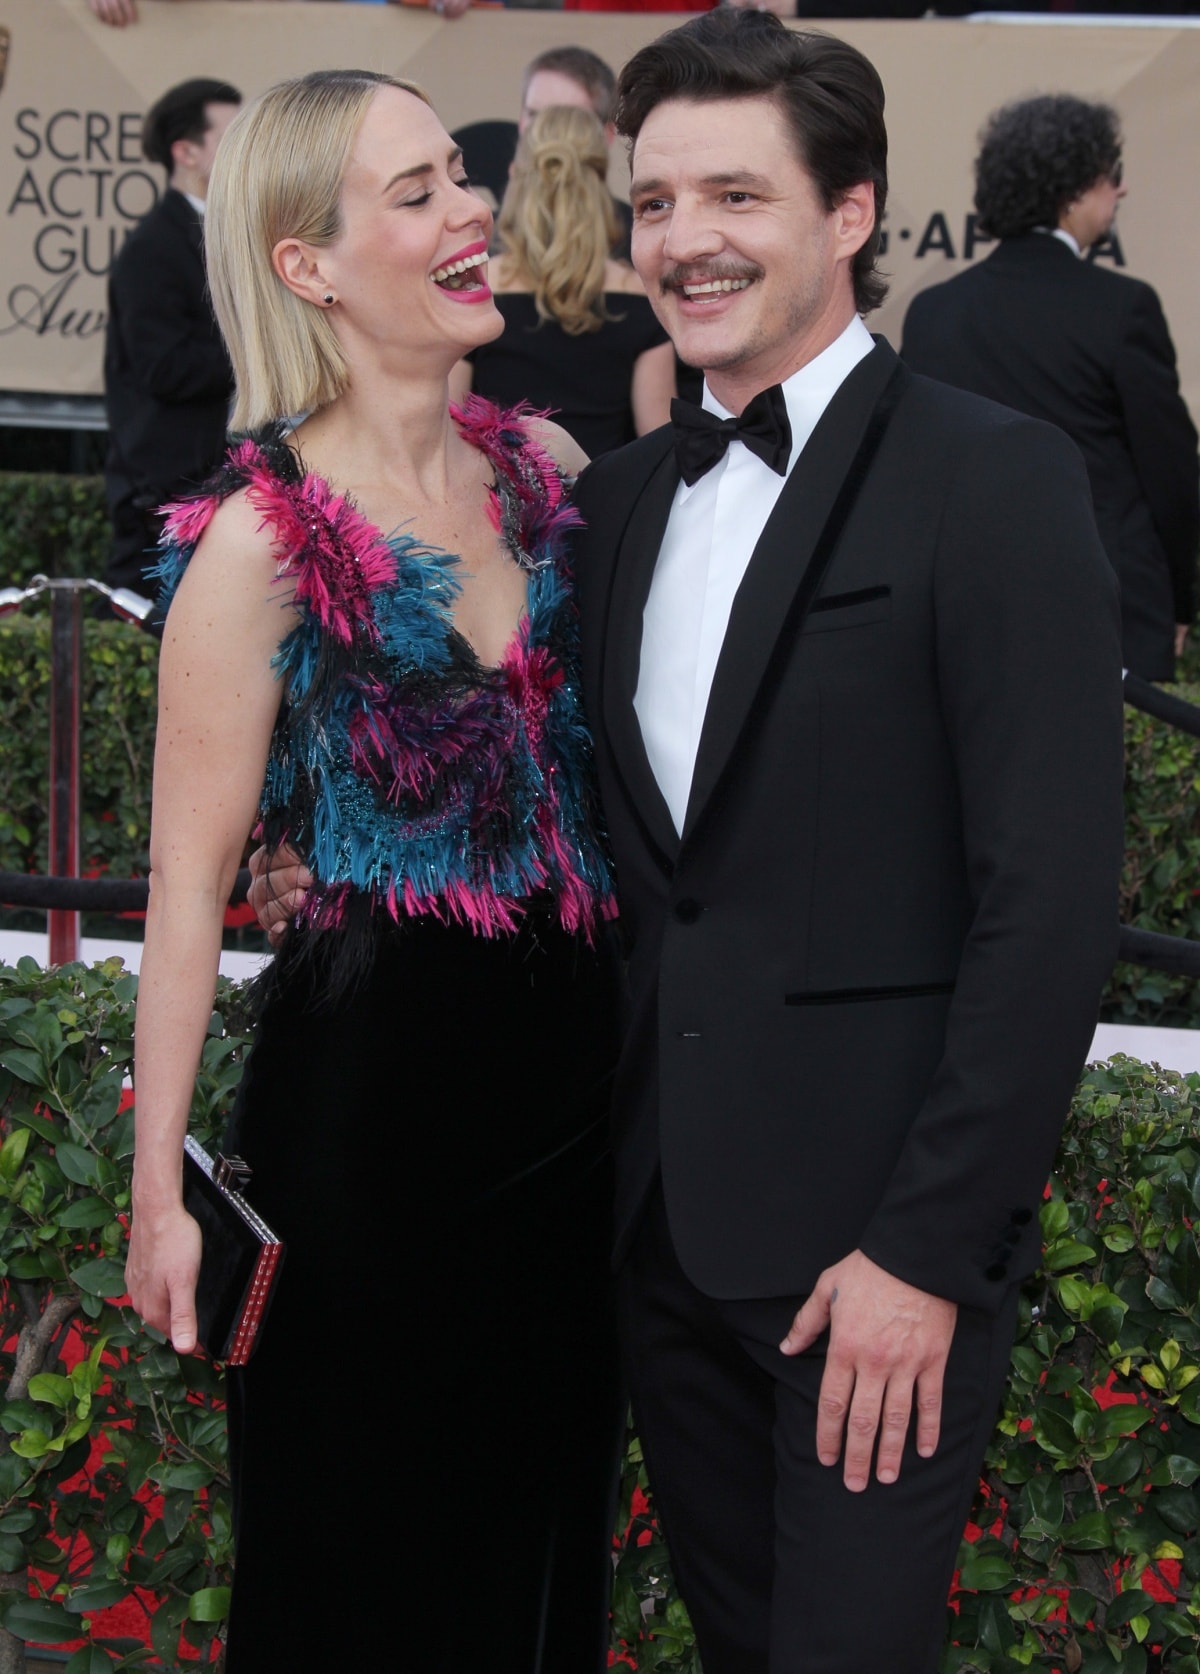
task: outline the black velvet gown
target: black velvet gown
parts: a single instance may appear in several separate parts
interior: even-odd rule
[[[253,1203],[286,1241],[285,1266],[253,1360],[228,1378],[237,1550],[227,1674],[418,1669],[424,1674],[590,1674],[605,1667],[612,1522],[623,1413],[609,1284],[610,1204],[607,1094],[617,1046],[611,884],[598,826],[575,670],[574,610],[560,537],[571,520],[555,470],[514,417],[475,399],[460,424],[493,461],[500,533],[529,575],[529,616],[498,669],[483,669],[451,624],[455,561],[406,536],[386,538],[299,466],[277,432],[240,445],[208,495],[173,520],[180,569],[222,495],[245,485],[278,540],[282,573],[292,580],[301,623],[280,648],[285,697],[272,748],[262,814],[268,842],[287,836],[307,857],[319,882],[270,970],[229,1138],[253,1168]]]

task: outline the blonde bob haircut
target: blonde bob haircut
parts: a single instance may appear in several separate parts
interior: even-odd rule
[[[607,184],[608,151],[601,122],[592,111],[581,107],[547,107],[535,117],[520,140],[497,223],[502,252],[532,292],[540,319],[553,319],[571,336],[599,330],[605,319],[604,294],[606,263],[620,230]]]
[[[241,111],[222,138],[211,173],[205,219],[206,264],[213,306],[235,370],[236,398],[230,426],[235,430],[253,429],[278,418],[314,411],[336,398],[348,386],[348,367],[325,312],[294,294],[275,273],[271,254],[281,240],[294,237],[320,248],[329,245],[341,230],[341,189],[350,151],[368,106],[381,87],[393,86],[430,103],[422,90],[408,82],[367,70],[319,71],[277,85]]]

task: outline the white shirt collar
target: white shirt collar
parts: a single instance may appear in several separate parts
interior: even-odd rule
[[[1054,228],[1047,228],[1039,227],[1032,230],[1057,239],[1067,246],[1077,258],[1082,258],[1083,252],[1079,244],[1073,235],[1065,229],[1060,227]]]
[[[199,198],[187,193],[183,193],[187,200],[193,207],[199,216],[203,219],[206,212],[206,200]]]
[[[860,317],[855,315],[840,335],[819,354],[784,381],[781,386],[787,408],[792,437],[792,447],[788,465],[790,473],[829,403],[853,368],[875,348],[874,340]],[[713,395],[705,382],[701,406],[722,419],[732,416]],[[695,489],[681,483],[680,494],[685,498]]]

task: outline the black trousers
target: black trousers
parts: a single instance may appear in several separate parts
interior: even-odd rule
[[[827,1339],[800,1357],[784,1357],[778,1347],[803,1296],[724,1302],[700,1294],[676,1261],[660,1189],[648,1209],[621,1274],[619,1302],[634,1408],[654,1496],[681,1590],[690,1612],[707,1674],[934,1674],[945,1629],[945,1606],[956,1554],[1004,1386],[1019,1297],[1014,1285],[996,1318],[960,1308],[946,1375],[940,1444],[933,1459],[920,1459],[910,1434],[898,1482],[851,1494],[842,1483],[841,1467],[821,1466],[815,1452],[816,1408]]]

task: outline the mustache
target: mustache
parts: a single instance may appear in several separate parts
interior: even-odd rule
[[[705,264],[682,264],[670,267],[660,275],[659,283],[661,291],[680,290],[686,284],[696,284],[727,280],[757,280],[764,277],[764,268],[756,263],[742,261],[737,263],[716,261]]]

